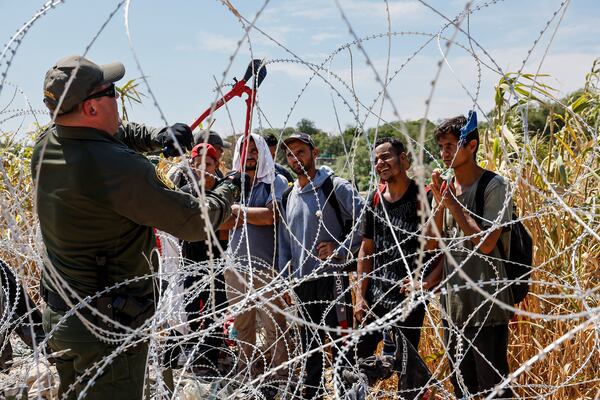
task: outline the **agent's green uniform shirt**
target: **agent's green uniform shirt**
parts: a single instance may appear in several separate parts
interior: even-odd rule
[[[96,294],[100,287],[97,255],[105,256],[109,285],[151,272],[149,259],[155,244],[154,227],[188,241],[206,240],[205,222],[201,208],[207,207],[211,225],[217,227],[230,215],[234,188],[227,184],[221,185],[209,195],[204,205],[192,195],[169,189],[157,174],[156,169],[146,157],[136,152],[160,151],[156,136],[160,130],[129,122],[114,136],[92,128],[53,126],[44,133],[35,145],[32,161],[32,174],[37,184],[36,201],[42,236],[49,260],[63,279],[81,296]],[[116,292],[136,296],[147,296],[152,294],[152,279],[143,279],[128,284]],[[49,287],[47,277],[44,273],[44,284]]]

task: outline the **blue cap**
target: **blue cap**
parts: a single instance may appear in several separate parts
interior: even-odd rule
[[[475,111],[471,110],[468,112],[468,116],[466,124],[461,128],[459,142],[464,142],[466,139],[467,135],[476,129],[477,129],[477,114]]]

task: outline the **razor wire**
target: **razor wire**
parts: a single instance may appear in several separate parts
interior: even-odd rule
[[[455,292],[466,290],[477,292],[485,299],[474,311],[494,304],[515,314],[519,322],[547,330],[542,324],[565,323],[568,330],[520,360],[514,346],[509,349],[512,372],[489,393],[467,393],[468,398],[491,397],[508,385],[525,398],[546,398],[569,386],[597,386],[600,355],[600,287],[578,267],[578,259],[598,256],[600,211],[596,200],[587,205],[571,206],[563,199],[581,183],[577,180],[567,188],[556,188],[543,161],[530,158],[545,190],[523,176],[526,156],[535,145],[528,130],[529,101],[518,107],[524,134],[522,149],[510,149],[508,140],[498,141],[505,163],[502,172],[514,178],[503,202],[503,213],[525,189],[543,200],[536,210],[502,224],[499,217],[482,233],[441,242],[441,232],[426,233],[422,228],[431,222],[437,208],[425,201],[426,166],[432,164],[450,173],[425,146],[426,123],[443,70],[448,69],[462,90],[465,102],[482,113],[491,127],[493,123],[479,104],[482,96],[481,81],[484,68],[508,80],[509,76],[500,66],[502,60],[497,60],[471,35],[470,23],[483,8],[504,6],[505,1],[466,1],[462,11],[454,16],[445,14],[425,0],[417,2],[440,17],[440,29],[432,32],[393,31],[388,1],[378,2],[387,17],[387,30],[359,37],[342,1],[333,2],[353,41],[341,44],[319,62],[311,62],[260,25],[262,15],[272,4],[265,0],[252,17],[243,15],[228,0],[219,1],[239,23],[242,33],[219,80],[214,101],[221,97],[233,63],[247,51],[249,59],[262,58],[265,66],[281,63],[302,66],[310,75],[293,98],[277,139],[283,146],[284,132],[310,88],[321,85],[329,91],[332,110],[343,141],[339,109],[350,114],[356,130],[350,143],[343,142],[344,167],[335,174],[345,174],[353,186],[356,182],[355,164],[361,137],[368,147],[371,167],[380,125],[391,126],[404,140],[413,158],[412,176],[419,185],[419,197],[425,209],[420,213],[421,227],[416,233],[394,225],[383,202],[384,217],[374,213],[377,222],[391,228],[396,247],[412,280],[406,289],[406,299],[383,317],[357,327],[344,328],[328,326],[323,319],[340,304],[352,308],[346,299],[358,285],[355,274],[340,271],[353,261],[339,264],[339,272],[320,268],[301,278],[285,277],[275,266],[253,257],[248,239],[244,249],[223,248],[205,210],[209,261],[195,263],[183,258],[181,241],[160,231],[161,251],[155,250],[160,264],[149,263],[149,273],[114,285],[81,299],[52,266],[46,254],[32,209],[35,205],[29,167],[30,149],[17,135],[31,118],[40,127],[40,116],[48,111],[36,109],[16,82],[9,81],[12,62],[32,25],[64,1],[46,2],[6,43],[0,56],[0,94],[12,87],[13,93],[7,103],[0,105],[0,126],[10,120],[21,120],[19,127],[0,146],[2,183],[0,256],[8,261],[18,283],[16,293],[3,285],[0,298],[10,301],[24,292],[33,294],[39,308],[44,306],[37,296],[38,273],[43,269],[64,298],[75,300],[61,321],[85,311],[120,328],[114,333],[86,321],[85,326],[99,339],[114,346],[114,352],[78,378],[83,388],[81,398],[117,356],[141,343],[149,343],[147,385],[153,398],[268,398],[273,391],[281,398],[299,398],[307,372],[307,360],[312,354],[323,353],[324,389],[330,398],[347,398],[344,380],[345,371],[359,372],[359,361],[347,358],[365,335],[401,325],[419,305],[426,309],[420,341],[443,354],[428,361],[433,377],[419,390],[421,395],[435,393],[442,398],[454,398],[449,378],[454,368],[441,332],[451,330],[459,339],[454,361],[459,364],[468,348],[478,351],[461,327],[453,323],[440,303],[439,296],[447,294],[446,282],[456,274],[466,283],[450,288]],[[580,231],[571,243],[555,243],[553,254],[533,266],[530,298],[542,305],[536,310],[501,302],[496,297],[512,281],[502,278],[494,257],[477,252],[480,245],[494,230],[522,222],[531,224],[560,214],[571,219]],[[389,86],[419,54],[435,44],[440,57],[425,105],[418,139],[410,136]],[[141,326],[133,329],[99,313],[91,304],[104,293],[144,280],[155,283],[156,313]],[[33,352],[24,351],[18,361],[0,371],[0,386],[20,391],[33,376],[35,383],[27,388],[39,398],[56,396],[57,375],[45,360],[54,356],[47,345],[53,334],[51,330],[39,344],[33,339]],[[529,373],[569,342],[585,334],[591,336],[591,351],[559,381],[528,383]],[[83,55],[122,8],[128,43],[144,85],[161,120],[167,125],[167,118],[145,73],[129,28],[132,18],[129,1],[120,1],[92,37]],[[565,0],[550,14],[525,56],[513,82],[525,73],[525,65],[544,37],[550,36],[530,87],[534,87],[571,0]],[[295,291],[305,283],[342,274],[352,283],[332,300],[301,302]],[[260,316],[256,322],[257,337],[246,368],[240,369],[242,342],[236,338],[235,318],[253,309]],[[600,154],[597,129],[559,101],[594,143],[590,152],[583,154],[582,173],[591,178],[598,193],[598,158]],[[453,270],[434,291],[422,289],[427,255],[443,255]],[[33,327],[32,311],[14,321],[16,302],[0,315],[0,353],[19,340],[10,333],[24,320]],[[302,249],[312,261],[325,265],[313,251],[322,230],[331,235],[331,229],[322,222],[325,205],[315,190],[317,232],[310,243],[291,234],[291,245]],[[375,98],[364,98],[355,89],[353,65],[360,60],[369,68],[378,90]],[[476,63],[474,82],[461,81],[449,56],[450,49],[466,54]],[[393,40],[405,37],[423,38],[423,42],[399,64],[392,63]],[[473,256],[489,264],[497,279],[474,281],[462,268]],[[220,351],[219,365],[194,365],[210,338],[225,339],[225,345],[213,348]],[[182,148],[178,148],[187,175],[200,201],[206,200],[206,177],[193,171]],[[265,59],[254,51],[253,40],[268,40],[285,52],[289,58]],[[378,69],[365,44],[388,40],[384,73]],[[273,114],[262,105],[260,91],[255,101],[256,128],[272,127]],[[394,398],[406,394],[389,383],[385,388],[362,386],[368,396]],[[197,316],[184,312],[197,293],[210,293],[209,305]],[[320,322],[309,321],[305,315],[308,306],[325,304],[325,314]],[[572,282],[566,282],[552,267],[567,255]],[[353,218],[352,235],[358,235],[364,213],[374,211],[365,198],[364,207]],[[164,374],[166,358],[178,348],[172,382]],[[274,345],[283,343],[286,359],[280,366],[273,365]],[[403,244],[414,236],[421,242],[417,253],[404,254]],[[250,286],[238,291],[227,286],[225,273]],[[514,84],[508,83],[507,106],[521,98]],[[350,64],[350,80],[337,71],[334,60]],[[311,350],[303,348],[301,330],[319,345]],[[249,234],[245,208],[240,214],[242,239]],[[372,191],[378,181],[374,166],[370,169],[368,187]],[[436,250],[424,250],[425,241],[434,239],[443,244]],[[225,290],[228,304],[216,305],[216,293]],[[480,243],[467,251],[460,245],[477,237]],[[273,273],[258,289],[254,287],[266,270]],[[377,272],[397,260],[390,260],[367,275],[373,281]],[[394,121],[383,118],[384,106],[391,108]],[[368,122],[375,118],[374,138],[368,136]],[[418,259],[417,273],[412,272],[407,260]],[[275,342],[269,336],[267,325],[275,326]],[[292,296],[292,303],[281,302],[284,292]],[[274,223],[291,233],[284,219]],[[579,311],[569,310],[568,302],[580,304]],[[457,375],[458,384],[466,391],[464,377]],[[285,327],[279,326],[274,319],[284,316]],[[191,286],[184,288],[185,279],[196,278]],[[206,372],[211,368],[218,370],[217,378]],[[461,262],[451,256],[464,251]],[[230,125],[236,126],[225,104]],[[191,330],[190,323],[200,324],[201,329]],[[336,239],[337,247],[345,247],[344,240]],[[522,338],[511,332],[512,343]],[[498,124],[506,125],[507,112]],[[214,250],[225,255],[215,259]],[[232,257],[242,250],[243,258]],[[380,253],[367,256],[374,260]]]

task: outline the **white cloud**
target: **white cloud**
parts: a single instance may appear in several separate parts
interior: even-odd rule
[[[320,63],[328,57],[330,56],[330,53],[320,52],[306,52],[308,53],[303,53],[303,58],[304,60],[316,63]]]
[[[477,73],[475,67],[475,61],[469,56],[450,57],[450,63],[457,76],[452,76],[446,66],[437,84],[432,104],[431,118],[437,118],[462,112],[470,106],[471,99],[460,86],[457,77],[465,85],[472,95],[476,93],[477,81]],[[539,81],[556,89],[553,95],[559,98],[584,86],[585,74],[589,71],[596,54],[574,50],[562,52],[550,52],[539,70],[540,74],[548,74],[548,77],[541,77]],[[526,55],[528,48],[522,47],[520,48],[509,48],[489,49],[490,53],[501,67],[505,73],[515,72],[521,67],[522,61]],[[482,72],[478,104],[484,111],[492,110],[494,97],[494,89],[500,78],[497,73],[484,68]],[[534,55],[521,72],[528,73],[535,73],[539,69],[540,55]],[[418,108],[414,108],[407,113],[411,114],[418,112]],[[430,63],[434,64],[437,60],[431,56]],[[423,89],[415,89],[422,93]]]
[[[548,74],[551,76],[545,79],[561,93],[566,93],[577,89],[583,86],[585,75],[590,69],[593,61],[598,55],[593,51],[582,51],[578,49],[569,49],[561,51],[553,51],[551,47],[540,68],[543,47],[533,53],[524,68],[522,72],[531,73],[535,73],[539,69],[540,74]],[[491,50],[490,53],[505,72],[516,72],[520,67],[527,54],[528,48],[526,47],[516,48],[503,48]]]
[[[313,73],[309,67],[303,64],[297,63],[274,63],[269,65],[269,73],[273,74],[277,73],[281,73],[295,79],[304,80],[308,79]]]
[[[228,53],[232,53],[235,48],[237,47],[239,39],[232,37],[228,37],[221,34],[209,33],[205,32],[198,35],[201,48],[210,51],[218,51]]]
[[[282,45],[286,46],[288,35],[292,34],[292,33],[297,35],[303,32],[303,28],[295,28],[290,26],[278,25],[268,26],[270,25],[261,26],[259,25],[262,31],[263,31]],[[250,36],[253,44],[276,48],[280,47],[277,43],[268,37],[257,31],[250,31]]]
[[[176,46],[176,49],[180,51],[191,52],[208,52],[212,51],[227,54],[232,54],[237,47],[239,38],[236,38],[210,32],[198,32],[196,39],[192,44],[180,45]]]
[[[384,2],[375,2],[367,0],[346,0],[341,3],[342,9],[354,13],[358,13],[363,16],[376,17],[387,17],[386,7]],[[422,5],[416,1],[403,1],[388,1],[388,7],[390,18],[397,19],[401,17],[412,16],[421,13],[424,9]]]
[[[272,5],[264,11],[260,21],[265,22],[279,22],[284,19],[297,18],[315,21],[329,18],[334,15],[334,11],[336,11],[333,1],[315,0],[295,0],[293,1],[285,1],[278,4]]]
[[[289,15],[296,17],[309,19],[314,20],[318,20],[330,17],[333,11],[335,10],[331,7],[324,7],[322,8],[316,7],[314,8],[300,8],[290,11]]]
[[[280,18],[282,15],[311,20],[315,21],[340,17],[340,12],[337,6],[333,0],[328,1],[320,0],[296,0],[293,2],[286,1],[284,5],[268,9],[265,13],[267,19]],[[370,18],[386,18],[387,16],[385,3],[380,0],[341,0],[340,5],[343,11],[348,15],[353,17]],[[389,0],[388,4],[390,16],[393,19],[419,14],[426,9],[419,2],[410,0]]]
[[[320,43],[334,39],[338,39],[342,37],[339,33],[323,32],[311,35],[310,39],[316,44],[320,44]]]
[[[199,32],[196,37],[196,40],[189,44],[181,44],[176,46],[176,50],[188,52],[213,52],[231,55],[237,47],[239,41],[242,37],[244,31],[239,31],[235,35],[227,36],[222,34],[209,32]],[[285,45],[286,39],[286,35],[297,30],[291,27],[279,26],[261,28],[281,44]],[[253,47],[261,46],[264,47],[279,47],[277,43],[257,31],[250,31],[250,39]],[[247,37],[242,44],[242,50],[248,49]]]

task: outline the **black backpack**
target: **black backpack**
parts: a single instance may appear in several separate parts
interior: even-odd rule
[[[514,305],[524,300],[529,291],[529,281],[532,269],[533,247],[533,242],[531,236],[521,222],[518,221],[511,224],[511,228],[510,251],[508,257],[504,254],[504,249],[499,240],[497,244],[500,254],[505,266],[507,277],[510,281],[520,280],[520,282],[512,282],[510,286],[513,296]],[[475,219],[481,221],[480,216],[483,216],[485,191],[488,184],[496,175],[494,172],[485,170],[479,181],[476,191],[476,212]],[[518,216],[512,213],[512,221],[518,220]]]

